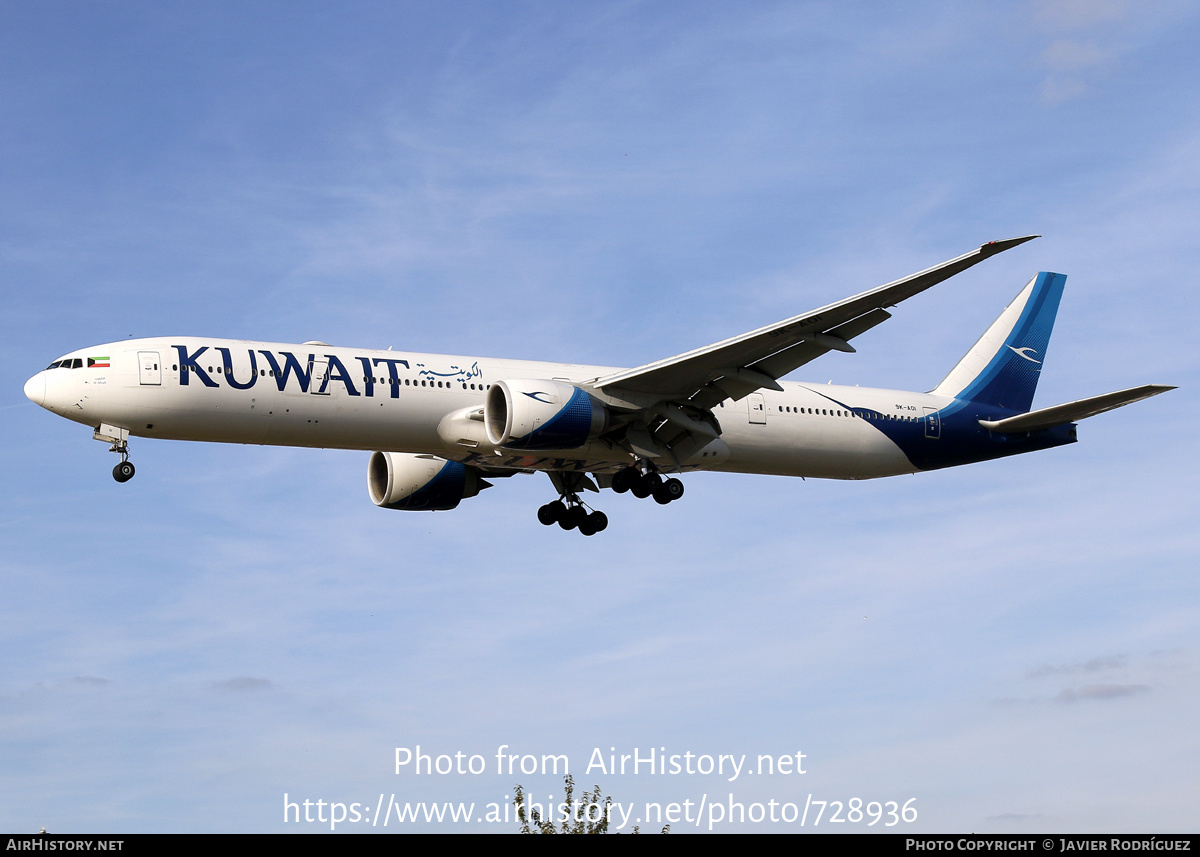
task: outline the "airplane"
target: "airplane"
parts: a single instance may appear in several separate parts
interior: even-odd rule
[[[855,352],[849,341],[888,319],[893,306],[991,257],[1040,236],[1033,235],[987,243],[954,259],[835,303],[714,344],[632,369],[335,347],[316,340],[295,344],[189,337],[133,339],[86,348],[60,357],[24,384],[26,397],[49,411],[93,428],[93,435],[121,457],[113,477],[123,484],[136,473],[128,451],[129,437],[368,450],[368,496],[380,508],[411,511],[450,510],[501,478],[536,470],[547,473],[559,497],[537,510],[540,522],[591,536],[607,527],[607,516],[582,501],[581,492],[607,489],[666,504],[683,497],[683,474],[703,470],[840,479],[868,479],[944,468],[1073,443],[1082,419],[1174,389],[1170,386],[1146,385],[1030,411],[1066,277],[1049,271],[1036,274],[941,383],[927,393],[780,381],[789,373],[830,351]]]

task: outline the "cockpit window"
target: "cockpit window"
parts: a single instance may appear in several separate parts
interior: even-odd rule
[[[54,369],[59,368],[62,362],[63,361],[55,361],[50,364],[46,369],[46,371]]]
[[[58,368],[73,369],[82,368],[82,358],[67,358],[55,361],[48,366],[46,371]]]

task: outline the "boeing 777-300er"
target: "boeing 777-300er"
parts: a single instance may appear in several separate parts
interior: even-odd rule
[[[86,425],[121,457],[112,474],[121,483],[135,475],[127,454],[129,437],[371,450],[366,481],[373,503],[391,510],[449,510],[491,484],[485,480],[543,470],[559,496],[539,509],[538,520],[591,535],[607,527],[607,517],[581,501],[580,493],[608,488],[666,504],[684,495],[680,474],[703,470],[845,479],[865,479],[926,471],[1063,445],[1076,441],[1076,421],[1174,388],[1152,384],[1030,411],[1066,277],[1046,271],[1035,276],[939,385],[924,393],[779,381],[829,350],[854,352],[849,341],[891,317],[887,309],[1035,235],[995,242],[901,280],[724,341],[632,369],[345,348],[311,340],[300,345],[188,337],[132,339],[79,350],[57,359],[25,384],[27,398],[56,414]]]

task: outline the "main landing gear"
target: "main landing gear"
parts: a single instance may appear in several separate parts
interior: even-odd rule
[[[586,537],[608,528],[608,517],[602,512],[590,509],[579,499],[579,491],[589,488],[594,491],[598,490],[588,477],[580,473],[550,471],[548,475],[559,493],[559,499],[540,507],[537,514],[540,522],[548,527],[556,523],[564,530],[578,529]],[[639,460],[636,465],[623,468],[612,477],[611,487],[618,494],[630,492],[640,498],[654,497],[657,503],[665,505],[684,496],[684,484],[675,477],[664,478],[648,460]]]
[[[665,479],[656,471],[647,466],[640,467],[633,466],[622,469],[613,476],[611,488],[617,493],[630,492],[641,499],[653,496],[657,503],[665,505],[682,497],[684,493],[684,485],[679,479],[672,477]]]
[[[608,518],[603,512],[594,510],[590,512],[579,499],[578,494],[564,494],[560,499],[551,502],[539,508],[537,515],[540,522],[548,526],[558,523],[563,530],[578,529],[584,536],[590,536],[607,528]]]

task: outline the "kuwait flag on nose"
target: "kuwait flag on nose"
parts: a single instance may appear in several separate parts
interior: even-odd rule
[[[103,356],[101,357],[91,357],[87,358],[87,364],[88,368],[109,368],[109,356]]]

